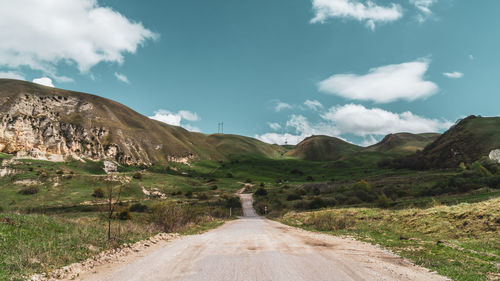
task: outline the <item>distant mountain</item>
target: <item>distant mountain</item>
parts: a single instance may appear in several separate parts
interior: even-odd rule
[[[394,134],[390,134],[386,136],[378,143],[368,147],[364,150],[368,151],[389,152],[393,152],[414,153],[419,150],[422,150],[428,145],[437,139],[441,135],[437,133],[424,133],[420,134],[402,133],[396,133]]]
[[[423,158],[430,167],[448,167],[453,168],[458,166],[461,162],[470,163],[484,156],[488,156],[491,151],[495,149],[500,149],[500,117],[485,117],[469,116],[459,122],[426,147],[419,155],[420,158]]]
[[[305,139],[294,147],[294,148],[287,152],[286,155],[312,161],[333,161],[338,160],[353,153],[361,151],[363,148],[334,137],[318,135],[320,136],[312,136]]]
[[[284,153],[285,149],[279,146],[267,144],[248,137],[228,135],[208,135],[190,132],[180,127],[173,126],[148,118],[117,102],[93,95],[53,88],[18,80],[0,79],[0,151],[20,156],[62,161],[69,158],[98,160],[109,159],[124,164],[143,164],[164,163],[170,161],[185,161],[189,159],[204,159],[221,160],[233,155],[254,155],[270,157]]]

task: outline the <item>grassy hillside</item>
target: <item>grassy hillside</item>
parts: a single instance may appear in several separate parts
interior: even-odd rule
[[[425,148],[420,156],[428,162],[429,166],[434,167],[446,167],[455,168],[462,162],[467,163],[471,163],[479,159],[483,156],[488,156],[491,150],[500,148],[500,117],[483,117],[469,116],[458,123],[443,134],[434,142],[429,145]]]
[[[441,135],[437,133],[412,134],[410,133],[396,133],[394,134],[390,134],[386,136],[378,143],[373,145],[366,148],[366,151],[392,152],[413,153],[419,150],[422,150],[428,145],[437,139]]]
[[[285,154],[287,155],[311,161],[328,161],[339,160],[355,152],[361,151],[362,148],[337,138],[326,136],[312,136],[305,139],[288,152]]]
[[[497,236],[500,229],[500,198],[490,200],[472,204],[466,203],[450,206],[443,206],[439,205],[427,208],[413,208],[401,210],[392,210],[372,208],[351,208],[329,209],[311,212],[299,213],[291,212],[283,216],[280,220],[285,223],[292,225],[333,234],[353,236],[361,240],[380,245],[418,264],[436,271],[455,280],[498,280],[500,276],[500,241]]]

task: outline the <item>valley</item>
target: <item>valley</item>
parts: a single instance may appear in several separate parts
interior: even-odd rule
[[[332,280],[333,272],[314,273],[294,271],[296,262],[274,237],[278,236],[290,242],[290,253],[301,255],[311,254],[320,263],[340,259],[334,248],[327,250],[327,260],[320,258],[318,247],[297,241],[297,235],[318,236],[326,243],[354,245],[375,251],[371,259],[391,260],[371,246],[326,235],[347,236],[391,250],[413,263],[455,280],[495,280],[500,273],[499,246],[496,239],[500,226],[498,198],[500,194],[500,171],[496,159],[489,157],[491,151],[500,148],[496,135],[500,133],[500,118],[471,116],[460,121],[443,134],[428,133],[422,134],[396,133],[388,135],[377,144],[361,147],[330,136],[310,136],[295,146],[268,144],[253,138],[228,134],[209,134],[195,133],[148,118],[121,104],[92,95],[67,91],[14,80],[0,79],[0,160],[0,247],[0,280],[23,280],[34,274],[50,274],[63,266],[90,258],[101,252],[139,241],[163,232],[187,235],[174,247],[190,249],[184,258],[188,260],[198,253],[191,245],[215,244],[217,249],[199,246],[206,255],[197,270],[186,267],[176,280],[191,280],[187,272],[195,271],[192,280],[199,280],[200,268],[211,268],[207,256],[223,254],[224,249],[237,256],[251,259],[255,268],[263,265],[257,260],[274,256],[277,264],[287,268],[297,276],[314,276],[318,280]],[[332,267],[340,280],[362,278],[352,272],[367,269],[367,260],[360,264]],[[292,280],[270,269],[265,272],[241,271],[247,276]],[[212,272],[213,279],[230,279],[227,264]],[[400,271],[400,265],[392,263],[388,266],[410,279],[415,272]],[[166,251],[162,256],[166,262],[178,253]],[[249,247],[241,250],[233,245],[248,242]],[[237,191],[244,191],[243,210]],[[252,244],[244,239],[254,236],[261,237]],[[276,221],[304,229],[300,230],[280,225]],[[120,274],[129,275],[131,269],[123,268]],[[376,276],[366,270],[362,276]],[[254,244],[261,252],[248,249]],[[263,217],[247,218],[255,213]],[[374,274],[388,274],[377,269]]]

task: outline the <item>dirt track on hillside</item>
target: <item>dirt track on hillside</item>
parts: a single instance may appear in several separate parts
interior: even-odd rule
[[[252,195],[241,194],[245,217],[229,222],[218,228],[200,235],[187,236],[150,251],[142,256],[131,257],[117,264],[96,268],[94,272],[81,275],[77,280],[93,281],[172,280],[235,281],[240,280],[282,280],[286,281],[305,280],[446,280],[395,255],[368,244],[352,240],[306,231],[288,226],[257,216],[252,207]]]

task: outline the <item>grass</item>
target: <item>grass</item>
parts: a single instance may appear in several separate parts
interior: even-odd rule
[[[335,235],[344,235],[353,236],[360,240],[380,245],[393,251],[398,254],[411,260],[417,264],[436,271],[455,280],[498,280],[500,276],[500,240],[498,236],[500,229],[500,197],[477,203],[465,203],[449,206],[440,205],[423,209],[416,208],[400,210],[391,210],[372,208],[352,208],[330,209],[303,213],[289,212],[279,219],[284,223],[310,230],[320,231]]]
[[[100,251],[114,247],[118,244],[132,242],[145,238],[155,233],[155,229],[136,222],[126,222],[122,223],[121,237],[111,243],[107,241],[105,234],[105,223],[97,216],[82,216],[75,218],[70,218],[32,214],[25,215],[5,213],[0,215],[0,249],[0,280],[22,280],[28,275],[39,272],[47,272],[68,264],[83,260],[97,253],[90,248],[98,249]]]

